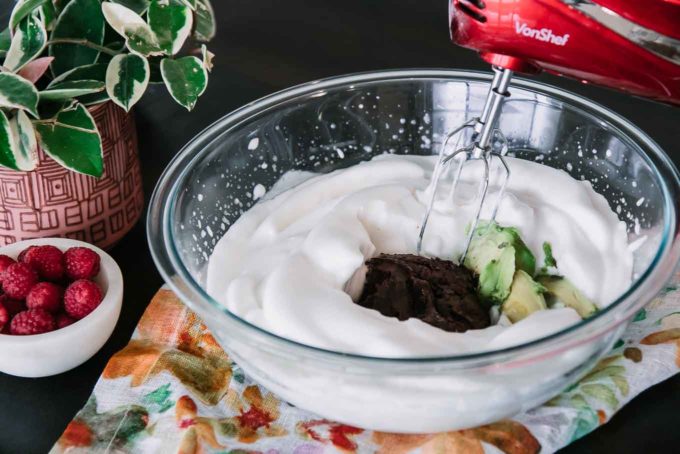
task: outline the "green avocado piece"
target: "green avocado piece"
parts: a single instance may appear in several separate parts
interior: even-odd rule
[[[502,306],[502,313],[509,318],[511,322],[515,323],[523,319],[532,313],[541,310],[548,309],[543,294],[546,290],[541,284],[534,281],[530,275],[523,270],[519,269],[515,273],[509,295]]]
[[[501,226],[494,222],[482,222],[474,231],[464,264],[469,269],[478,274],[480,283],[479,292],[483,301],[499,304],[505,300],[510,292],[510,288],[516,270],[522,270],[532,276],[535,272],[536,264],[534,256],[522,240],[516,228]]]
[[[567,278],[560,276],[556,276],[542,275],[537,278],[538,282],[546,288],[550,300],[556,300],[577,311],[582,318],[586,318],[597,312],[597,307],[574,286]]]
[[[479,281],[479,294],[482,300],[494,304],[500,304],[508,297],[515,272],[515,251],[513,247],[508,246],[503,248],[500,256],[489,261],[480,274]]]

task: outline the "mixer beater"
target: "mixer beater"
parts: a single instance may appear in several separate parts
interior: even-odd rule
[[[429,196],[428,206],[422,221],[417,243],[417,253],[421,256],[423,239],[435,200],[440,180],[446,169],[457,162],[457,166],[453,170],[453,179],[449,197],[452,204],[459,181],[465,164],[471,161],[482,161],[484,166],[484,177],[480,183],[476,199],[477,204],[475,209],[473,218],[467,233],[463,251],[458,263],[464,262],[473,234],[479,223],[481,212],[488,193],[490,178],[490,164],[493,157],[497,158],[501,162],[500,188],[493,205],[489,221],[494,220],[508,180],[510,176],[510,170],[504,158],[508,148],[506,139],[495,125],[504,99],[510,95],[507,90],[513,72],[508,69],[493,67],[494,74],[481,115],[470,120],[456,128],[448,134],[439,152],[439,158],[433,172],[431,180],[426,192]],[[461,135],[468,129],[472,129],[471,143],[460,148],[456,147],[453,152],[446,154],[450,144],[454,138],[458,138],[456,143],[460,143]],[[493,143],[500,143],[500,149],[491,143],[494,138],[498,139]]]

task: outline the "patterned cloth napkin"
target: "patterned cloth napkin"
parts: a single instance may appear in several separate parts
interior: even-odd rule
[[[53,448],[52,453],[132,452],[137,453],[217,453],[316,454],[324,452],[435,453],[472,453],[495,452],[520,453],[553,452],[604,424],[619,409],[643,390],[677,373],[680,365],[680,275],[672,284],[640,312],[611,353],[578,383],[545,405],[507,420],[474,429],[435,434],[403,435],[369,431],[329,421],[289,405],[250,380],[224,352],[197,316],[185,307],[170,290],[161,289],[155,296],[141,319],[130,343],[111,358],[85,407],[75,416]]]

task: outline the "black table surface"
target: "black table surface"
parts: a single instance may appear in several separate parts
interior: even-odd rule
[[[490,70],[473,52],[453,46],[449,40],[447,26],[447,0],[285,0],[213,0],[218,20],[218,34],[209,48],[217,55],[209,86],[193,112],[189,113],[174,103],[162,86],[153,86],[136,108],[144,186],[147,200],[166,164],[192,137],[221,116],[246,103],[289,86],[334,75],[383,69],[406,68],[446,68]],[[108,359],[126,344],[150,299],[162,282],[148,251],[144,219],[110,252],[124,272],[125,294],[121,317],[112,336],[99,353],[76,369],[53,377],[34,379],[19,378],[0,374],[0,453],[38,453],[47,452],[79,409],[83,406]],[[680,441],[676,417],[680,402],[680,379],[679,375],[644,392],[614,416],[609,423],[565,449],[566,453],[609,452],[659,452]],[[584,95],[612,109],[636,123],[662,146],[676,162],[680,164],[680,109],[654,103],[556,77],[542,75],[537,79]],[[0,14],[4,28],[12,0],[0,0]]]

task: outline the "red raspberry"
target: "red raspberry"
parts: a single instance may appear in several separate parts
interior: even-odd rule
[[[28,250],[25,255],[23,261],[31,266],[37,271],[39,276],[43,279],[51,281],[58,281],[62,279],[64,275],[63,254],[57,247],[50,245],[41,245]]]
[[[98,254],[89,248],[83,247],[75,247],[67,249],[64,255],[64,262],[67,276],[72,280],[85,279],[90,279],[94,277],[99,273],[100,267],[100,258]]]
[[[2,295],[0,298],[0,304],[5,307],[8,313],[10,318],[14,317],[18,313],[23,311],[27,309],[23,301],[11,299],[6,295]]]
[[[49,313],[40,309],[29,309],[18,314],[12,319],[10,327],[11,334],[18,335],[26,335],[39,334],[55,330],[55,322],[53,316]]]
[[[63,288],[50,282],[40,282],[33,286],[26,297],[26,306],[30,309],[42,309],[51,313],[55,313],[60,309],[63,296]]]
[[[64,313],[59,313],[56,317],[56,323],[57,329],[60,329],[70,325],[76,322],[77,321]]]
[[[94,310],[101,302],[102,298],[101,289],[93,282],[85,279],[81,279],[74,282],[68,286],[64,294],[64,307],[67,314],[77,320],[82,319]]]
[[[21,251],[18,256],[17,259],[18,262],[24,262],[25,257],[29,250],[36,248],[38,246],[33,245],[31,246],[30,246]]]
[[[31,266],[24,263],[14,263],[7,268],[4,275],[2,287],[8,297],[14,299],[24,299],[31,289],[38,281],[38,276]]]
[[[7,267],[12,264],[17,262],[14,259],[6,255],[0,254],[0,285],[2,282],[2,280]]]
[[[1,304],[0,305],[0,331],[4,329],[5,325],[9,322],[11,317],[10,317],[8,312],[6,308]]]

